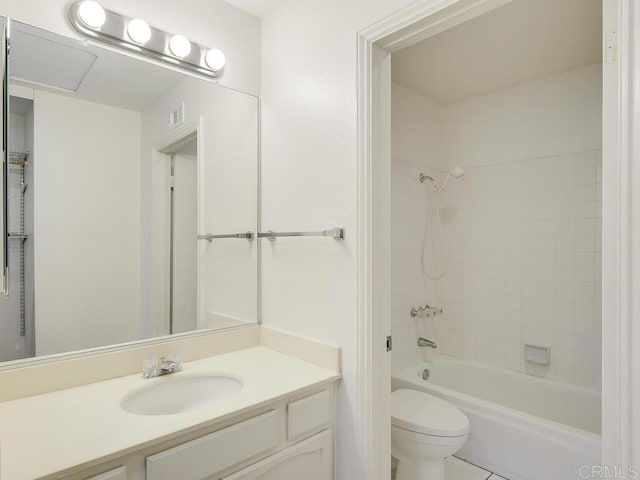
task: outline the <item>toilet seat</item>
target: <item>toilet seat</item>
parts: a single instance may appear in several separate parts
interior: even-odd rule
[[[443,437],[458,437],[466,435],[469,431],[469,421],[465,414],[457,408],[441,399],[426,393],[413,390],[401,389],[391,393],[391,421],[393,426],[419,434]]]

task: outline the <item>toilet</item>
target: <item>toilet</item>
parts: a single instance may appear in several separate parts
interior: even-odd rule
[[[469,430],[469,421],[465,414],[457,408],[443,400],[426,393],[407,389],[400,389],[391,393],[391,432],[392,454],[398,461],[396,480],[445,480],[444,462],[445,458],[455,453],[462,447],[468,436]]]

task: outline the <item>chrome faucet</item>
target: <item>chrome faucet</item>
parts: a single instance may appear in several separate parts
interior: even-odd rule
[[[180,354],[172,354],[169,358],[163,357],[158,358],[152,357],[145,359],[143,367],[143,378],[152,378],[178,372],[182,370],[182,358]]]
[[[420,337],[418,340],[418,346],[421,347],[429,347],[435,349],[437,349],[437,344],[434,342],[430,340]]]
[[[441,307],[433,306],[427,304],[416,307],[412,308],[409,315],[413,318],[429,318],[429,317],[442,315],[444,312]]]

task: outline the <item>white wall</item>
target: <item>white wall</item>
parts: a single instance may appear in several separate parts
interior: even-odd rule
[[[486,165],[510,161],[538,158],[567,153],[597,149],[601,148],[602,136],[602,65],[593,65],[493,94],[455,104],[443,109],[444,133],[443,141],[448,165],[463,164],[467,166]]]
[[[403,368],[419,357],[414,337],[427,331],[439,344],[439,352],[597,389],[600,385],[601,165],[601,67],[596,65],[493,94],[437,109],[416,94],[396,85],[393,90],[394,127],[392,136],[393,162],[393,295],[393,324],[396,341],[393,368]],[[416,178],[425,165],[419,153],[400,158],[395,154],[410,146],[413,152],[427,151],[439,142],[429,137],[428,124],[416,122],[410,106],[419,106],[423,115],[442,118],[442,142],[439,147],[445,152],[445,165],[432,165],[445,171],[431,170],[442,178],[444,172],[457,164],[467,168],[463,179],[451,182],[440,198],[450,266],[444,278],[424,292],[419,266],[422,232],[427,202],[424,190]],[[524,341],[552,346],[552,366],[541,368],[524,362],[522,345]],[[410,307],[427,301],[441,305],[447,313],[434,321],[414,321],[407,316]]]
[[[126,0],[104,0],[100,2],[104,7],[131,17],[143,18],[152,25],[170,32],[184,34],[197,43],[221,49],[225,52],[227,59],[224,77],[220,83],[245,91],[258,94],[260,90],[260,20],[255,17],[228,4],[223,0],[191,0],[187,2],[177,2],[170,0],[138,0],[134,2]],[[78,36],[67,21],[68,0],[4,0],[0,5],[0,15],[5,16],[70,37]]]
[[[355,442],[355,412],[357,408],[356,347],[356,185],[357,145],[356,32],[412,2],[407,0],[291,0],[263,20],[263,230],[306,230],[342,226],[346,228],[346,239],[342,242],[324,238],[279,239],[275,244],[264,242],[263,283],[263,318],[266,325],[322,340],[341,347],[344,378],[339,389],[338,479],[364,480]]]
[[[34,111],[35,151],[38,157],[37,166],[34,170],[35,195],[34,202],[34,231],[36,354],[41,355],[137,340],[140,335],[140,117],[139,113],[36,90],[34,94]]]
[[[440,105],[396,83],[392,83],[391,133],[392,137],[391,154],[393,158],[406,160],[433,168],[445,169],[448,161],[444,156],[445,152],[445,145],[442,137],[445,133],[443,121],[443,110]]]

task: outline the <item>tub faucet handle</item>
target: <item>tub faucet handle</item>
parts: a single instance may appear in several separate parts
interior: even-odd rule
[[[418,340],[418,346],[421,347],[428,347],[430,348],[437,349],[437,344],[434,342],[430,340],[420,337]]]
[[[410,316],[413,318],[417,317],[422,319],[441,315],[444,313],[443,308],[426,304],[425,305],[421,305],[417,307],[413,307],[410,312]]]

